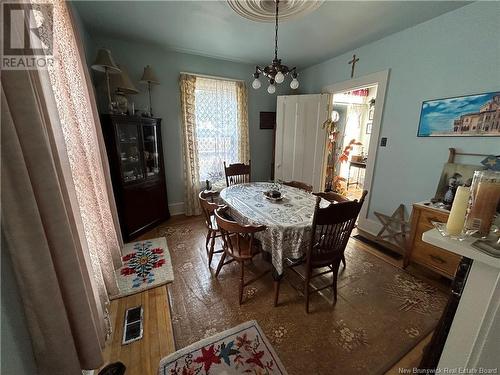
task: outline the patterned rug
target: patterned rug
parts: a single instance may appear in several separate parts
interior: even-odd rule
[[[173,272],[171,260],[167,245],[166,239],[163,237],[153,239],[125,244],[122,253],[122,257],[123,265],[120,269],[115,271],[115,275],[119,289],[119,294],[109,298],[114,299],[144,291],[144,290],[159,286],[174,281]]]
[[[287,373],[277,355],[256,321],[249,321],[205,339],[199,341],[164,358],[160,362],[159,375],[219,374],[230,375],[247,374],[286,375]]]
[[[280,357],[289,374],[313,374],[317,375],[344,374],[382,374],[389,369],[433,330],[437,323],[447,300],[447,293],[370,253],[367,245],[354,239],[350,239],[346,253],[347,268],[341,267],[338,282],[338,301],[334,305],[331,290],[326,288],[322,294],[315,293],[311,297],[309,314],[305,313],[303,296],[291,284],[302,285],[292,272],[287,273],[280,292],[280,305],[273,308],[273,284],[271,274],[245,288],[245,302],[239,307],[238,297],[239,267],[235,262],[224,266],[218,278],[214,276],[218,258],[214,257],[212,268],[208,267],[205,245],[206,231],[202,219],[191,219],[180,225],[163,225],[152,232],[151,237],[166,236],[176,274],[176,280],[169,287],[174,333],[177,348],[182,348],[216,333],[250,320],[256,320]],[[257,256],[245,272],[245,277],[250,279],[271,266],[264,260]]]

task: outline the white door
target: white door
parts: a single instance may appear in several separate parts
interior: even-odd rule
[[[313,186],[314,191],[324,191],[324,164],[327,139],[327,135],[322,125],[329,115],[328,110],[329,94],[313,94],[306,95],[278,96],[277,101],[275,158],[275,178],[284,181],[289,181],[293,180],[303,182]]]

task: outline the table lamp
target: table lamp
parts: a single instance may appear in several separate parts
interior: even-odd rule
[[[128,100],[126,95],[131,95],[139,93],[139,92],[134,85],[129,76],[127,68],[125,66],[118,64],[119,69],[121,70],[121,74],[116,74],[111,77],[111,84],[115,92],[114,101],[116,104],[117,108],[120,113],[126,113],[128,109]],[[132,112],[131,115],[135,115]]]
[[[92,69],[101,72],[105,72],[108,100],[108,104],[110,112],[114,112],[114,107],[111,100],[110,83],[110,79],[109,74],[117,74],[121,72],[120,68],[116,65],[112,57],[110,50],[102,48],[98,50],[96,59],[91,66]]]
[[[144,69],[144,71],[140,81],[142,83],[147,83],[148,87],[149,99],[149,113],[151,117],[153,117],[151,101],[151,85],[155,84],[156,85],[160,84],[150,65],[147,65]]]

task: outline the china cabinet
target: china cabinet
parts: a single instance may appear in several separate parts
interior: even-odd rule
[[[101,122],[107,151],[115,198],[120,221],[121,230],[125,241],[129,241],[170,217],[168,206],[161,137],[161,119],[122,115],[102,115]]]

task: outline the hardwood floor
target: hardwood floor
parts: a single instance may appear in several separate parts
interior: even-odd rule
[[[110,312],[114,331],[104,351],[105,364],[120,361],[127,367],[126,375],[156,375],[158,371],[158,366],[160,359],[175,351],[174,340],[171,321],[169,299],[167,286],[161,286],[136,294],[111,301]],[[142,339],[122,346],[123,326],[126,309],[133,307],[142,305],[144,309],[144,334]]]
[[[106,364],[118,361],[123,362],[127,368],[126,375],[157,375],[159,360],[176,350],[171,321],[168,286],[161,286],[138,294],[111,301],[110,310],[114,332],[104,352]],[[144,335],[143,339],[124,346],[121,345],[123,330],[123,322],[126,309],[140,304],[144,305]],[[419,364],[425,346],[430,341],[432,334],[429,334],[385,374],[400,374],[400,367],[411,370]],[[427,273],[422,269],[410,267],[409,271],[419,277],[442,289],[447,288],[440,277]],[[373,254],[398,267],[402,267],[402,261],[391,257],[361,242],[359,247]],[[171,225],[188,225],[199,219],[180,215],[172,217],[167,223]],[[154,230],[139,237],[139,240],[157,237],[158,233]]]

